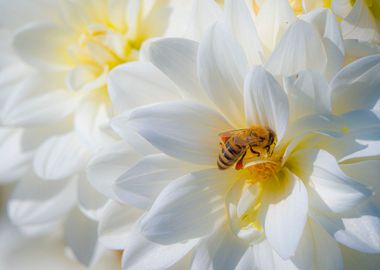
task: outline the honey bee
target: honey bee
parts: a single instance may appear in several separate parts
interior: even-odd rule
[[[217,162],[219,169],[224,170],[236,163],[235,169],[239,170],[243,168],[243,160],[249,148],[252,153],[258,157],[266,158],[271,156],[277,141],[276,134],[271,129],[260,126],[254,126],[247,129],[232,130],[219,134],[220,142],[220,150]]]

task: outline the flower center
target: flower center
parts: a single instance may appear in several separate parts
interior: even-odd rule
[[[220,151],[218,159],[218,167],[222,170],[233,167],[241,173],[241,177],[233,186],[229,192],[227,199],[227,203],[230,225],[236,236],[242,239],[248,239],[251,241],[259,240],[263,235],[263,229],[261,219],[263,193],[267,182],[273,180],[279,181],[277,175],[282,167],[281,159],[283,155],[282,151],[275,150],[277,140],[277,136],[271,129],[260,126],[255,126],[245,129],[228,131],[220,134]]]
[[[276,175],[277,173],[281,168],[281,164],[279,161],[269,160],[259,160],[261,161],[248,162],[245,166],[245,170],[246,170],[250,173],[251,177],[248,181],[254,184],[258,182],[265,182],[271,179],[276,179]]]
[[[131,35],[127,33],[127,27],[117,28],[110,23],[92,23],[87,25],[77,37],[75,41],[69,46],[68,50],[71,57],[74,67],[69,73],[66,79],[68,89],[75,91],[86,92],[95,90],[103,96],[102,100],[108,100],[107,88],[106,87],[108,73],[115,67],[123,63],[137,60],[140,47],[144,39],[137,34]]]
[[[89,24],[86,31],[79,36],[77,44],[73,44],[70,50],[76,63],[81,64],[93,64],[102,67],[106,67],[110,70],[117,65],[118,65],[127,61],[137,60],[137,54],[140,44],[136,44],[132,41],[127,39],[124,33],[113,28],[102,24]]]

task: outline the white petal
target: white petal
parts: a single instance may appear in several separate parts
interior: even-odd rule
[[[125,270],[157,269],[171,269],[170,267],[174,265],[188,254],[198,241],[194,240],[168,245],[162,245],[146,240],[136,228],[131,232],[126,240],[126,245],[122,260],[122,269]]]
[[[248,244],[243,241],[235,236],[230,230],[227,224],[223,224],[218,231],[214,233],[209,237],[200,242],[195,251],[192,263],[191,269],[236,269],[236,268],[245,252],[249,248]],[[253,266],[253,260],[250,265]]]
[[[349,163],[353,161],[357,161],[376,158],[380,155],[380,140],[379,142],[380,127],[373,127],[369,128],[365,128],[354,130],[350,132],[340,139],[336,138],[326,145],[330,152],[334,154],[340,162]]]
[[[1,159],[0,168],[0,183],[6,183],[17,179],[22,176],[25,172],[28,166],[28,162],[31,157],[31,153],[23,149],[22,145],[22,141],[23,131],[19,129],[0,128],[0,161]]]
[[[57,136],[53,136],[40,146],[36,153],[33,162],[33,166],[35,171],[38,176],[44,179],[55,180],[64,178],[75,174],[82,170],[83,170],[89,154],[86,149],[83,147],[74,133],[68,133],[68,134]]]
[[[247,119],[247,123],[249,126],[254,125],[260,125],[271,128],[276,134],[279,140],[282,138],[287,127],[289,111],[288,99],[286,94],[270,73],[266,71],[261,67],[255,67],[249,74],[245,82],[244,101],[245,114]]]
[[[242,49],[230,32],[228,32],[224,24],[214,24],[207,32],[202,40],[199,48],[198,63],[198,75],[206,92],[209,97],[231,122],[238,126],[244,126],[243,100],[242,96],[243,92],[244,77],[248,70],[247,60]]]
[[[360,251],[368,253],[380,253],[380,210],[374,207],[369,207],[359,210],[358,211],[357,216],[350,218],[343,218],[344,230],[343,232],[338,231],[335,235],[336,240],[343,244],[348,245],[347,246]]]
[[[288,94],[291,119],[295,119],[312,114],[326,114],[331,112],[331,98],[330,89],[326,81],[320,73],[314,71],[306,70],[299,73],[295,76],[287,77],[284,83],[285,84],[284,88]]]
[[[103,251],[98,242],[97,235],[97,222],[87,218],[78,210],[74,209],[70,214],[65,224],[64,233],[64,240],[66,245],[72,253],[76,260],[86,266],[92,266],[98,259]]]
[[[344,67],[333,79],[330,84],[332,91],[333,105],[333,109],[336,114],[340,114],[358,109],[372,109],[380,97],[380,78],[378,75],[380,71],[380,55],[374,55],[372,56],[364,57]]]
[[[370,204],[365,204],[357,207],[350,212],[351,216],[340,219],[330,215],[321,214],[321,212],[313,212],[312,217],[320,224],[340,243],[358,251],[368,253],[380,253],[380,214],[377,208]]]
[[[344,45],[346,53],[345,54],[345,63],[348,64],[360,58],[365,57],[371,55],[380,54],[380,45],[367,42],[361,42],[357,40],[344,40]]]
[[[83,65],[78,65],[74,68],[70,70],[65,78],[65,82],[68,89],[72,91],[76,91],[87,92],[98,89],[98,88],[103,87],[106,83],[107,69],[102,70],[99,66],[87,64],[81,64]]]
[[[313,134],[320,134],[335,138],[339,138],[343,135],[344,131],[342,128],[342,118],[338,117],[331,114],[312,114],[300,118],[290,123],[287,129],[284,137],[284,141],[288,141],[297,137],[302,139],[303,136]]]
[[[366,2],[363,0],[357,0],[354,5],[350,13],[344,19],[341,24],[343,36],[346,39],[356,39],[360,41],[367,41],[373,43],[380,43],[380,34],[379,32],[380,28],[378,23],[369,9]]]
[[[291,25],[273,52],[265,66],[272,74],[277,75],[291,76],[305,69],[310,69],[318,71],[322,73],[324,72],[327,62],[327,57],[320,34],[316,30],[312,25],[301,20],[299,20]]]
[[[316,270],[333,269],[343,269],[343,264],[342,255],[339,247],[336,241],[318,224],[312,221],[309,222],[313,236],[314,244],[314,266]]]
[[[288,28],[296,19],[295,15],[287,0],[266,0],[260,8],[260,10],[256,20],[257,25],[257,29],[263,45],[267,52],[272,52],[283,35]]]
[[[306,182],[308,182],[313,191],[317,193],[318,195],[330,210],[337,213],[348,211],[354,207],[368,200],[372,192],[366,187],[343,173],[334,157],[326,151],[320,150],[301,150],[292,155],[288,162],[290,169]]]
[[[116,202],[110,201],[107,205],[100,220],[98,228],[99,242],[100,240],[101,244],[110,249],[124,249],[127,244],[128,244],[127,240],[137,220],[139,219],[143,212],[139,209],[120,204]]]
[[[255,261],[253,249],[251,246],[247,248],[239,263],[236,267],[235,270],[247,270],[256,269],[255,267],[254,269]]]
[[[35,23],[28,25],[17,33],[14,40],[14,45],[18,53],[24,61],[38,68],[45,69],[63,69],[67,68],[71,61],[71,57],[68,53],[68,43],[73,40],[69,33],[59,26],[54,24],[44,23]]]
[[[156,154],[147,156],[146,156],[125,172],[118,178],[114,185],[114,190],[120,200],[140,208],[149,209],[160,192],[165,187],[173,180],[189,173],[196,167],[190,163],[184,162],[167,156],[163,154]]]
[[[102,149],[94,155],[87,165],[87,177],[89,181],[96,190],[107,197],[111,199],[118,200],[118,198],[115,194],[112,188],[114,183],[120,175],[124,172],[135,162],[140,158],[140,155],[131,149],[125,143],[121,142]]]
[[[109,125],[111,114],[111,108],[110,104],[103,104],[99,102],[99,98],[103,98],[98,95],[88,96],[79,103],[74,115],[74,125],[75,133],[82,144],[90,151],[94,152],[98,150],[99,148],[112,143],[115,141],[116,135],[112,130]]]
[[[257,269],[274,270],[280,270],[284,269],[291,270],[297,270],[300,268],[297,268],[291,260],[285,260],[281,258],[271,246],[270,247],[269,241],[265,240],[260,243],[253,246],[254,257],[254,261],[257,268]]]
[[[205,102],[206,98],[201,87],[197,73],[197,65],[198,43],[190,40],[178,38],[166,38],[155,41],[148,44],[146,49],[147,53],[146,53],[148,60],[152,63],[172,81],[178,88],[179,93],[187,98],[199,101],[200,102]]]
[[[263,58],[263,52],[260,40],[257,31],[250,13],[250,11],[244,0],[228,0],[225,4],[225,11],[226,23],[229,27],[244,50],[250,65],[255,65],[262,64]]]
[[[78,181],[78,206],[82,213],[88,217],[94,220],[99,220],[102,213],[108,200],[108,199],[101,194],[96,191],[90,184],[84,174],[80,174]]]
[[[147,106],[136,109],[127,114],[123,114],[113,120],[111,124],[115,130],[121,137],[128,137],[128,129],[135,130],[148,141],[163,152],[173,157],[199,164],[206,164],[215,165],[219,149],[218,134],[231,128],[224,118],[217,112],[205,106],[196,103],[185,101],[181,101]]]
[[[118,66],[111,71],[108,78],[108,89],[113,105],[117,113],[132,109],[136,107],[152,103],[181,99],[177,88],[163,73],[150,63],[136,62]]]
[[[332,0],[332,5],[331,7],[335,14],[340,17],[343,18],[344,18],[349,14],[352,9],[352,2],[349,0],[334,0],[333,2]]]
[[[77,99],[70,93],[64,89],[60,80],[62,79],[60,74],[44,74],[40,73],[25,80],[9,102],[10,103],[6,111],[3,112],[3,121],[8,125],[27,125],[50,124],[61,120],[73,111],[77,103]]]
[[[219,19],[222,17],[223,13],[221,9],[214,0],[194,0],[189,22],[187,28],[185,36],[190,39],[199,41],[201,39],[208,28]]]
[[[374,189],[375,193],[375,196],[380,196],[380,182],[377,177],[380,175],[380,160],[364,160],[364,161],[345,164],[340,164],[340,166],[345,173],[350,176],[356,179],[362,183]]]
[[[24,225],[46,223],[59,220],[72,208],[76,199],[75,188],[75,181],[70,180],[54,182],[49,182],[43,181],[32,174],[28,174],[28,177],[19,182],[11,196],[8,205],[8,214],[13,223],[20,225]]]
[[[343,38],[341,33],[340,26],[333,13],[328,9],[318,9],[302,16],[302,19],[314,25],[322,37],[323,44],[326,51],[327,59],[326,69],[324,73],[327,79],[330,80],[341,68],[343,64],[345,51],[344,50],[343,42]]]
[[[283,183],[280,191],[273,190],[273,194],[270,194],[270,202],[265,219],[265,233],[270,244],[283,259],[286,259],[294,255],[303,231],[306,222],[308,209],[308,200],[306,188],[299,178],[288,170],[286,168],[281,172],[284,174],[279,176]],[[278,183],[274,183],[274,185],[278,185]]]
[[[199,237],[204,236],[214,231],[217,226],[224,221],[225,217],[224,196],[232,182],[237,179],[237,173],[231,170],[222,172],[217,169],[211,169],[191,173],[174,181],[165,188],[158,197],[150,210],[141,222],[142,233],[149,239],[158,243],[164,244],[168,244]]]

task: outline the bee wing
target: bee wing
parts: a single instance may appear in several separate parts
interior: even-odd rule
[[[233,136],[239,134],[246,129],[240,129],[238,130],[232,130],[220,133],[219,136],[220,141],[224,144],[225,143]]]

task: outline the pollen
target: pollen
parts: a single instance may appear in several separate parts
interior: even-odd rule
[[[245,167],[245,168],[250,174],[252,183],[263,182],[265,182],[276,177],[277,172],[279,171],[281,167],[280,163],[275,161],[269,160],[261,160],[257,162],[248,163]]]

